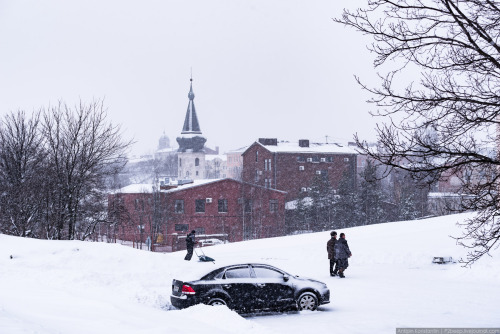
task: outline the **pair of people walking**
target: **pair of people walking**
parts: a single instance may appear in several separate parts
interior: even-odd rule
[[[333,231],[330,233],[331,237],[327,243],[327,247],[328,257],[330,261],[330,276],[337,276],[337,273],[340,278],[345,278],[344,272],[348,266],[348,258],[352,256],[352,254],[345,238],[345,233],[341,233],[339,239],[337,240],[337,231]]]

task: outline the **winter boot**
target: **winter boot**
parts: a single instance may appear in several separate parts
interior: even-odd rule
[[[340,278],[345,278],[343,271],[344,271],[342,268],[340,271],[339,269],[339,274],[338,274]]]
[[[337,269],[335,269],[331,275],[332,276],[337,276]]]

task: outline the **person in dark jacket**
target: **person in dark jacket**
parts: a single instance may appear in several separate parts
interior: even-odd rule
[[[334,247],[337,240],[337,232],[333,231],[330,233],[331,237],[329,241],[328,239],[327,245],[327,249],[328,257],[330,264],[330,276],[336,276],[337,274],[338,268],[335,268],[335,271],[334,267],[336,263]]]
[[[196,231],[192,229],[191,233],[188,234],[186,238],[186,243],[187,253],[184,259],[188,261],[190,261],[192,257],[193,253],[193,250],[194,246],[197,242],[195,241],[195,237]]]
[[[341,233],[339,239],[335,244],[334,248],[335,252],[335,257],[337,261],[338,274],[340,278],[345,278],[344,272],[347,268],[349,264],[348,263],[348,258],[352,256],[352,254],[350,250],[344,233]]]

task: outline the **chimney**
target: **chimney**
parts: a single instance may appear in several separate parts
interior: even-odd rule
[[[305,139],[300,139],[299,142],[299,147],[309,147],[309,140]]]
[[[277,138],[259,138],[259,143],[266,146],[277,146]]]

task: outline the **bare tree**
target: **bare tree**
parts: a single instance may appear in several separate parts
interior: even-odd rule
[[[53,193],[53,219],[55,226],[53,238],[62,239],[84,239],[93,233],[98,223],[104,219],[106,195],[105,188],[106,178],[116,173],[125,163],[125,152],[131,143],[123,141],[120,132],[120,128],[107,122],[105,109],[102,101],[95,101],[89,104],[81,103],[73,109],[62,103],[44,112],[44,136],[47,140],[48,162],[55,179],[55,189]]]
[[[374,115],[389,117],[390,121],[377,127],[380,150],[373,150],[356,135],[357,143],[371,158],[393,168],[406,170],[418,179],[433,183],[444,173],[462,175],[467,171],[475,171],[480,177],[463,180],[462,192],[470,194],[462,203],[462,209],[478,211],[477,217],[466,221],[464,234],[457,238],[459,243],[471,249],[465,262],[468,266],[498,245],[500,237],[500,223],[494,218],[500,214],[498,187],[499,165],[497,126],[499,122],[500,104],[500,2],[492,0],[369,0],[366,8],[353,11],[345,10],[342,17],[333,20],[351,27],[373,38],[370,50],[376,55],[374,65],[386,73],[380,76],[381,85],[375,88],[365,85],[357,78],[362,87],[374,95],[370,101],[378,107]],[[395,64],[402,64],[399,68],[385,69]],[[408,82],[408,77],[417,78],[417,82]]]
[[[39,113],[35,113],[30,119],[21,111],[15,113],[8,114],[1,123],[0,132],[0,232],[20,236],[39,236],[40,231],[38,226],[41,210],[42,197],[39,190],[43,188],[45,176],[43,172],[44,162],[44,156],[43,141],[37,129],[40,118]]]

